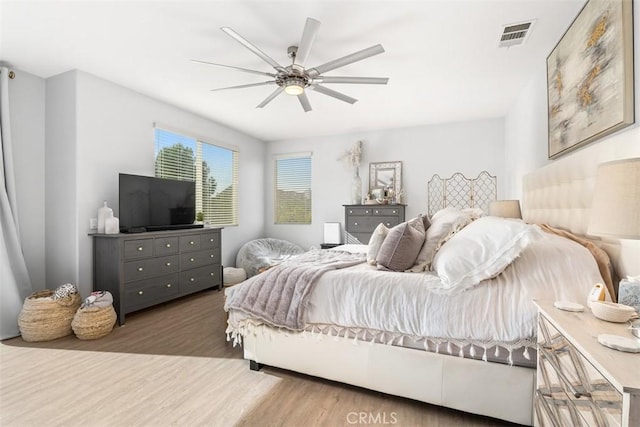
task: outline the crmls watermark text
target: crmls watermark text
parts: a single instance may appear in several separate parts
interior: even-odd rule
[[[398,421],[396,412],[349,412],[346,417],[347,424],[375,424],[392,425],[397,423]]]

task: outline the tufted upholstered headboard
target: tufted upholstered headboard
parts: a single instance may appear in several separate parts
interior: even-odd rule
[[[539,223],[544,223],[567,230],[577,235],[586,236],[589,223],[593,191],[595,187],[597,167],[590,167],[584,163],[559,165],[554,163],[526,175],[523,180],[523,219],[528,222]]]
[[[570,231],[574,234],[587,237],[603,248],[608,253],[619,276],[634,275],[640,274],[640,241],[624,240],[602,240],[595,236],[588,236],[587,231],[589,224],[592,198],[595,186],[598,164],[626,157],[617,157],[602,149],[579,152],[567,158],[559,160],[525,175],[523,179],[522,214],[525,222],[543,223]]]

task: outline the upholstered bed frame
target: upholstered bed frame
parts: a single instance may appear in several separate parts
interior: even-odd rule
[[[527,425],[533,425],[533,396],[535,385],[535,369],[487,362],[393,346],[326,337],[322,340],[306,335],[269,330],[244,336],[244,357],[251,361],[252,369],[257,369],[261,364],[278,367],[429,403]],[[526,221],[545,223],[583,235],[587,230],[592,190],[594,186],[597,162],[587,163],[577,159],[572,162],[557,162],[527,175],[523,183],[523,216]]]

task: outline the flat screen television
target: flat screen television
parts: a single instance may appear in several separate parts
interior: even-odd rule
[[[199,224],[194,224],[196,215],[195,208],[195,182],[126,174],[120,173],[119,178],[119,220],[121,232],[134,232],[168,230],[203,227]]]

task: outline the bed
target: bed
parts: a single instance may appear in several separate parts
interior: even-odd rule
[[[375,232],[369,246],[349,245],[302,256],[300,264],[310,263],[316,257],[321,257],[322,273],[300,272],[315,278],[310,289],[298,289],[296,279],[285,297],[277,294],[276,303],[269,301],[270,277],[291,275],[287,266],[263,273],[229,290],[225,308],[229,311],[228,339],[243,343],[245,357],[253,370],[265,364],[464,411],[527,425],[533,424],[532,402],[535,385],[535,339],[536,311],[531,301],[536,298],[583,301],[594,283],[603,281],[594,258],[582,244],[518,221],[481,216],[467,211],[469,217],[443,235],[429,250],[433,252],[425,271],[405,272],[416,268],[416,264],[398,271],[388,271],[367,263],[367,254],[375,243]],[[302,301],[304,308],[281,312],[272,308],[286,299]],[[437,213],[423,235],[422,252],[430,230],[439,224]],[[257,307],[253,311],[238,302],[247,299]],[[478,236],[488,236],[493,237],[477,247]],[[413,225],[418,229],[421,218],[413,218]],[[265,291],[250,293],[251,286]],[[442,215],[462,215],[450,211]],[[277,314],[269,318],[269,308]],[[508,232],[493,232],[506,227]],[[492,238],[503,233],[503,238]]]

